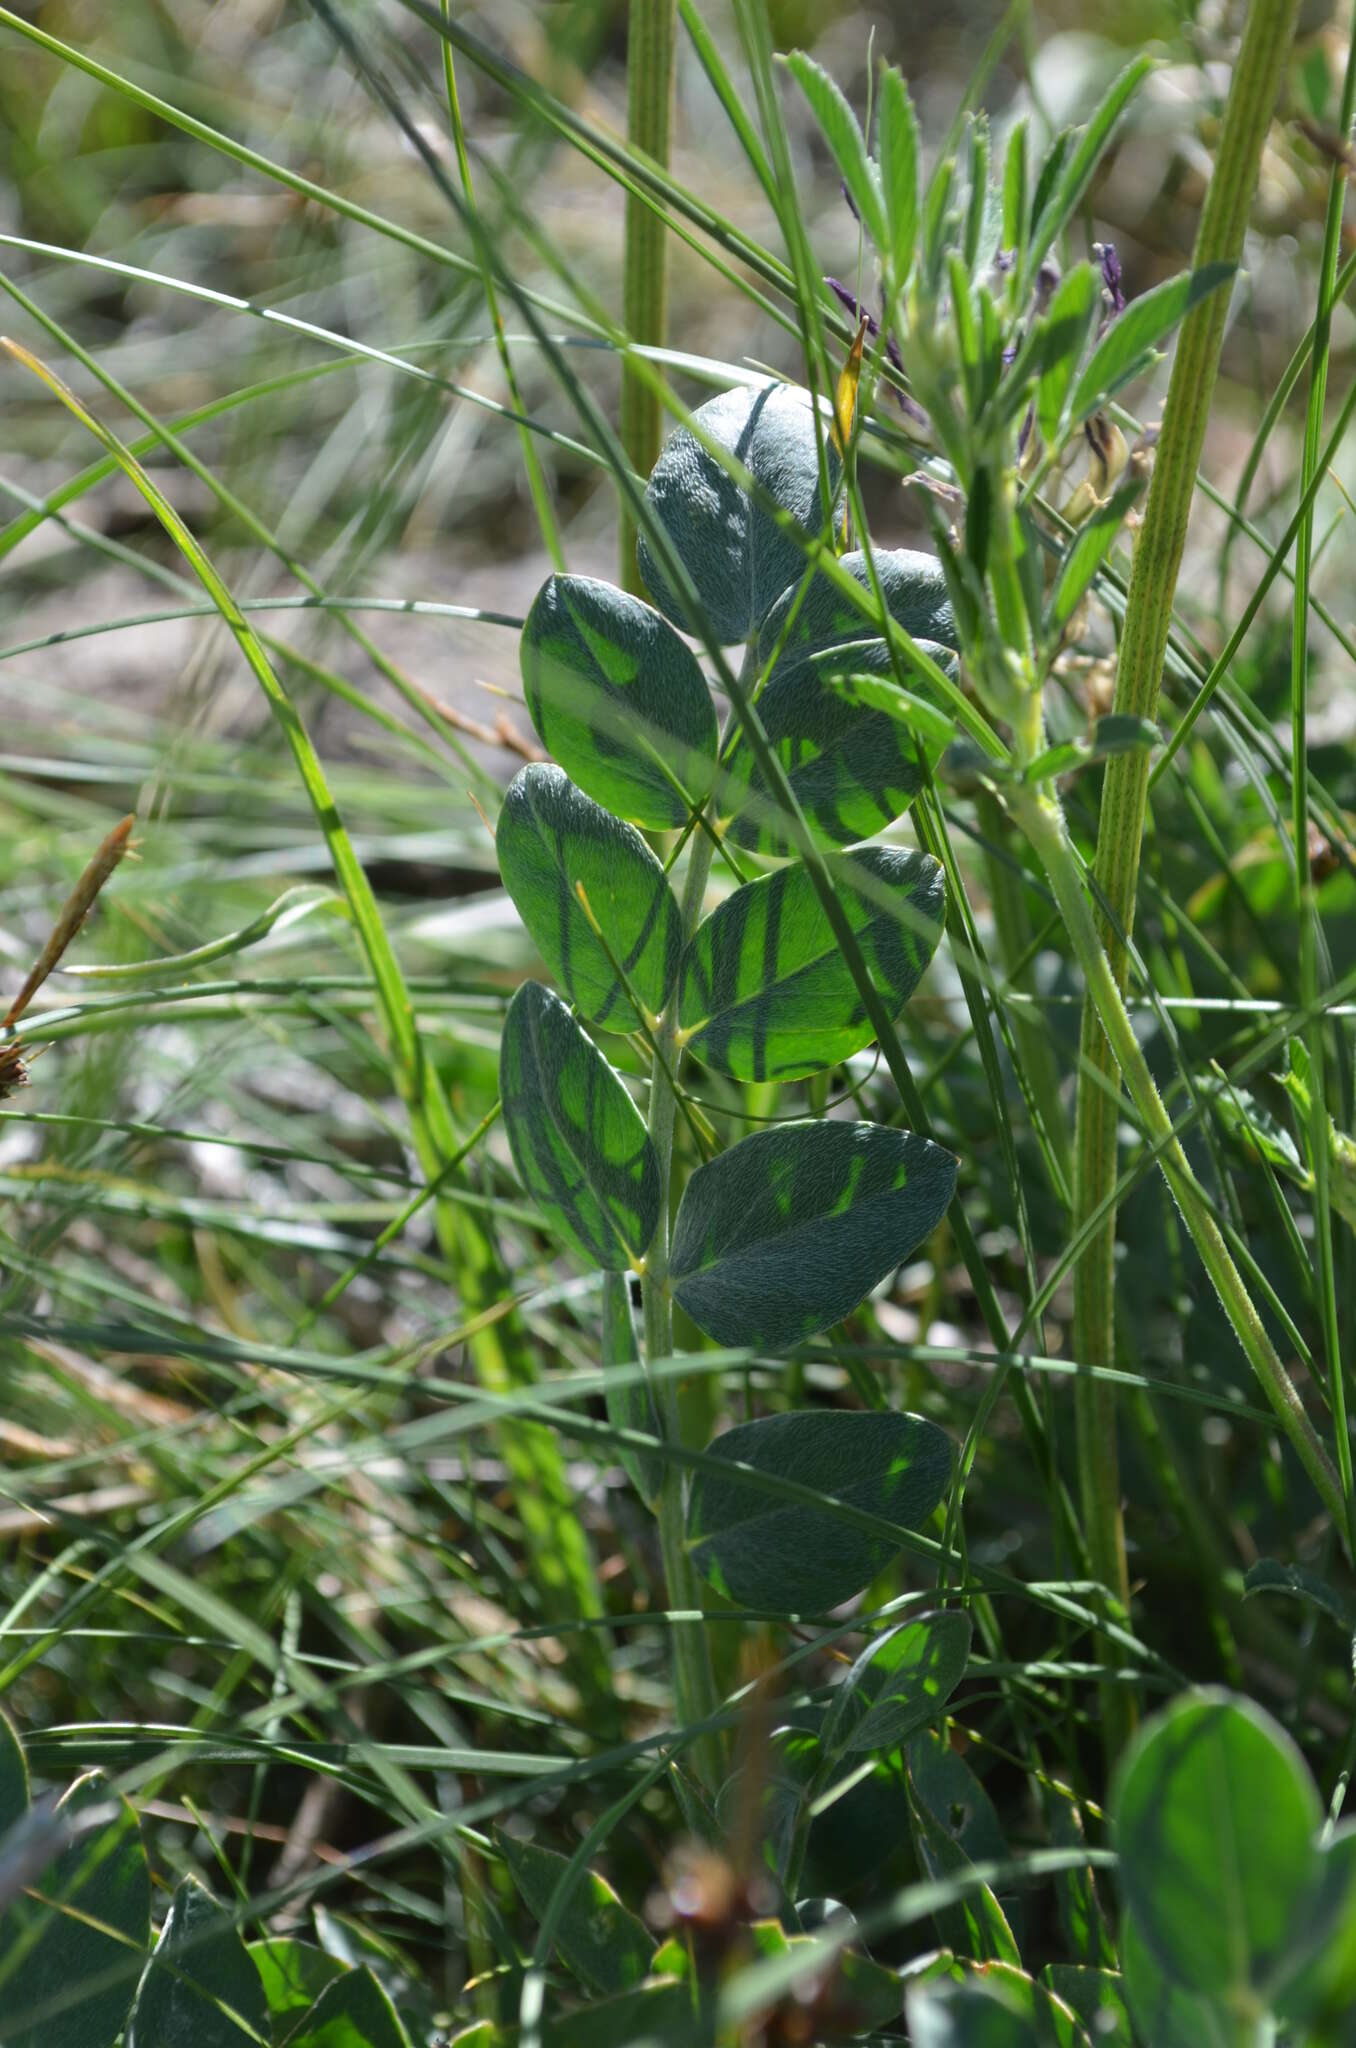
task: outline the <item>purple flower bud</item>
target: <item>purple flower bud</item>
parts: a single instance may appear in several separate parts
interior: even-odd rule
[[[867,334],[874,340],[880,333],[880,324],[848,286],[834,277],[826,276],[823,280],[853,320],[865,320]],[[892,385],[890,391],[904,415],[917,424],[927,425],[927,415],[912,398]],[[906,374],[902,354],[893,335],[886,333],[885,348],[889,361],[902,376]]]
[[[839,280],[827,275],[823,280],[854,320],[865,319],[868,336],[875,338],[879,333],[879,324],[867,309],[863,307],[852,290]]]
[[[1093,243],[1093,254],[1100,264],[1104,290],[1113,316],[1124,310],[1126,302],[1123,286],[1122,271],[1115,245],[1108,243]]]
[[[1000,248],[995,251],[993,262],[993,270],[1000,275],[1009,273],[1014,267],[1016,251],[1005,251]]]

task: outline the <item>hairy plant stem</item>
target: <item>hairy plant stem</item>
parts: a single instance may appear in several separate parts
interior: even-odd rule
[[[682,1054],[678,1042],[678,993],[675,987],[660,1022],[652,1068],[648,1127],[659,1165],[660,1214],[642,1282],[644,1349],[648,1363],[673,1355],[673,1312],[668,1280],[672,1154],[676,1109],[675,1086]],[[669,1609],[694,1611],[700,1617],[700,1592],[686,1546],[684,1469],[676,1463],[667,1463],[656,1509]],[[675,1701],[679,1722],[687,1727],[712,1716],[720,1707],[703,1620],[672,1622]],[[682,925],[685,938],[699,921],[714,845],[708,833],[698,829],[693,835],[681,904]],[[724,1774],[723,1743],[714,1730],[693,1744],[697,1773],[709,1792],[717,1790]],[[677,1383],[667,1378],[654,1389],[665,1438],[675,1442],[683,1441]]]
[[[628,38],[628,142],[664,169],[668,168],[676,31],[676,0],[630,0]],[[623,289],[623,324],[630,343],[660,347],[666,339],[668,234],[665,221],[637,194],[629,191],[626,202]],[[649,476],[660,451],[661,413],[658,394],[623,358],[619,438],[635,474]],[[620,583],[625,590],[643,593],[636,561],[636,523],[623,501],[620,523]]]
[[[1114,757],[1106,768],[1094,875],[1108,911],[1093,926],[1099,965],[1082,958],[1086,981],[1075,1133],[1073,1229],[1076,1233],[1115,1189],[1118,1107],[1115,1071],[1137,1062],[1158,1111],[1164,1115],[1123,1006],[1149,776],[1147,750]],[[1114,700],[1115,713],[1154,719],[1188,521],[1228,308],[1228,293],[1216,291],[1195,307],[1184,324],[1173,367],[1142,528],[1135,549]],[[1250,0],[1212,177],[1200,223],[1192,264],[1238,261],[1295,14],[1295,0]],[[1123,1605],[1128,1600],[1114,1385],[1089,1377],[1075,1383],[1076,1427],[1084,1524],[1096,1574]],[[1198,1203],[1184,1215],[1249,1356],[1288,1429],[1313,1434],[1212,1220]],[[1116,1212],[1109,1206],[1074,1272],[1074,1341],[1077,1358],[1090,1367],[1115,1363],[1114,1253]],[[1043,824],[1042,837],[1064,850],[1057,889],[1090,918],[1060,818]],[[1303,1455],[1323,1494],[1331,1470],[1314,1437]],[[1124,1060],[1116,1052],[1106,1013],[1123,1021]]]
[[[1252,1368],[1267,1395],[1280,1424],[1331,1516],[1345,1529],[1342,1489],[1335,1469],[1260,1318],[1204,1194],[1195,1179],[1136,1035],[1081,877],[1058,797],[1026,788],[1011,798],[1012,809],[1042,863],[1086,981],[1088,1001],[1096,1011],[1114,1065],[1126,1086],[1198,1252]]]

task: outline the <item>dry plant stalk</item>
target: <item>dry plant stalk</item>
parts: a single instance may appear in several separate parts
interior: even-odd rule
[[[0,1028],[10,1035],[44,982],[53,971],[78,932],[99,893],[128,850],[135,819],[129,813],[108,833],[74,887],[37,961],[5,1015]],[[23,1041],[12,1034],[0,1046],[0,1100],[6,1099],[28,1083],[27,1049]]]

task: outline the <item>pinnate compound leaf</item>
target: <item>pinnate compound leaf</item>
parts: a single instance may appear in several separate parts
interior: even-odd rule
[[[1118,1768],[1112,1803],[1122,1891],[1145,1943],[1172,1984],[1210,1998],[1265,1996],[1311,1928],[1322,1869],[1314,1842],[1321,1815],[1316,1788],[1293,1740],[1251,1701],[1207,1688],[1185,1695],[1143,1726]]]
[[[520,659],[527,707],[542,742],[584,792],[622,817],[656,830],[680,826],[709,793],[715,762],[718,729],[713,701],[694,655],[660,614],[637,598],[597,579],[555,574],[544,583],[525,621],[520,643]]]
[[[570,1898],[556,1929],[555,1945],[566,1964],[588,1987],[605,1994],[619,1993],[638,1985],[647,1975],[656,1944],[643,1923],[623,1906],[612,1886],[600,1875],[585,1869],[573,1882]],[[494,1838],[524,1905],[538,1922],[544,1919],[569,1865],[566,1857],[497,1830]]]
[[[1133,300],[1108,328],[1079,377],[1072,404],[1071,425],[1077,425],[1124,386],[1151,366],[1158,343],[1167,337],[1195,305],[1231,280],[1237,268],[1233,263],[1216,262],[1164,282]]]
[[[830,1121],[795,1121],[750,1135],[693,1173],[685,1188],[676,1220],[669,1268],[674,1295],[698,1326],[722,1345],[753,1347],[774,1354],[839,1322],[935,1228],[954,1194],[957,1164],[953,1155],[913,1133],[871,1124]]]
[[[869,156],[857,117],[835,80],[807,54],[798,50],[787,55],[786,62],[808,102],[861,219],[878,251],[885,255],[891,245],[879,178]]]
[[[660,1012],[677,970],[681,946],[681,925],[677,905],[659,862],[639,833],[591,800],[556,766],[534,762],[520,771],[506,791],[496,831],[496,849],[503,882],[537,948],[581,1015],[592,1024],[624,1033],[642,1022],[626,989],[654,1016]],[[608,944],[598,938],[577,895],[580,884]]]
[[[92,1809],[109,1809],[108,1822],[78,1836],[0,1919],[0,1994],[7,2023],[3,2048],[110,2048],[124,2026],[136,1986],[140,1953],[148,1947],[150,1934],[150,1888],[147,1861],[136,1816],[126,1800],[112,1793],[102,1778],[95,1773],[78,1780],[61,1801],[57,1812],[75,1821]],[[26,2011],[37,2012],[88,1981],[95,1989],[32,2026],[23,2023]],[[24,1957],[7,1981],[6,1958],[22,1941]],[[31,1948],[33,1928],[42,1926]]]
[[[1039,377],[1036,396],[1036,415],[1041,434],[1048,448],[1056,448],[1062,440],[1066,401],[1100,302],[1100,273],[1089,263],[1080,263],[1065,276],[1055,292],[1047,312],[1036,328],[1039,336]]]
[[[301,2015],[309,2010],[324,1990],[344,1973],[344,1965],[316,1945],[287,1936],[265,1937],[246,1946],[258,1974],[276,2039],[282,2039]]]
[[[161,1933],[138,1990],[128,2028],[127,2048],[243,2048],[250,2040],[269,2039],[269,2011],[258,1971],[230,1916],[200,1881],[188,1874],[177,1886]]]
[[[346,1972],[324,1990],[297,2029],[287,2037],[287,2048],[411,2048],[410,2038],[388,1995],[370,1969],[364,1966]]]
[[[808,869],[797,862],[737,889],[697,928],[682,958],[678,1012],[685,1043],[710,1067],[744,1080],[789,1080],[831,1067],[871,1042],[874,1032]],[[826,865],[873,980],[892,1018],[898,1015],[919,983],[941,936],[945,909],[943,870],[930,855],[882,846],[827,858]]]
[[[649,481],[645,497],[692,581],[707,625],[722,645],[749,639],[783,591],[802,576],[805,542],[817,537],[825,526],[814,418],[806,392],[773,382],[754,390],[739,388],[717,395],[692,415],[709,438],[729,452],[773,503],[790,516],[788,531],[688,428],[678,428],[667,441]],[[691,617],[641,535],[637,558],[647,589],[664,615],[684,631],[699,632],[704,621]],[[826,449],[831,488],[841,469],[835,452]]]
[[[837,1689],[820,1738],[826,1753],[891,1750],[922,1726],[933,1722],[964,1675],[972,1632],[969,1615],[960,1610],[943,1610],[902,1624],[869,1642]]]
[[[821,1508],[788,1501],[749,1482],[748,1471],[790,1481],[904,1529],[916,1527],[931,1514],[949,1485],[953,1454],[946,1434],[926,1419],[898,1413],[807,1410],[773,1416],[731,1428],[709,1447],[708,1456],[731,1468],[728,1474],[698,1471],[688,1503],[687,1533],[697,1568],[736,1603],[783,1612],[823,1613],[853,1596],[889,1563],[900,1547],[886,1531],[875,1535],[846,1521],[828,1504]]]
[[[553,1228],[589,1262],[605,1270],[623,1271],[640,1260],[654,1235],[659,1209],[659,1166],[643,1121],[618,1075],[579,1026],[564,1003],[541,984],[529,981],[520,987],[509,1006],[503,1029],[499,1076],[505,1126],[518,1176]]]

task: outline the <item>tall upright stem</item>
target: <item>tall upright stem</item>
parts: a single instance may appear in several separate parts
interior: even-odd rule
[[[1180,563],[1225,325],[1229,295],[1217,291],[1200,302],[1184,323],[1173,368],[1142,529],[1137,542],[1122,635],[1114,711],[1149,719],[1155,717]],[[1193,260],[1196,266],[1239,261],[1265,140],[1292,32],[1296,0],[1250,0],[1213,174],[1203,210]],[[1148,752],[1138,750],[1111,759],[1106,769],[1094,873],[1108,911],[1099,921],[1100,942],[1117,999],[1127,981],[1127,936],[1132,931],[1149,772]],[[1077,1435],[1084,1516],[1094,1571],[1120,1602],[1128,1600],[1113,1384],[1087,1377],[1076,1386]],[[1090,979],[1084,1008],[1075,1143],[1073,1228],[1076,1234],[1116,1186],[1117,1064]],[[1074,1339],[1078,1360],[1091,1367],[1114,1365],[1114,1209],[1109,1208],[1075,1267]]]
[[[695,1574],[687,1551],[685,1527],[685,1473],[680,1465],[668,1463],[656,1506],[669,1609],[691,1611],[696,1619],[672,1622],[674,1675],[677,1715],[685,1726],[707,1719],[719,1706]],[[673,1351],[673,1311],[668,1279],[670,1189],[676,1098],[669,1076],[677,1081],[681,1052],[678,1043],[678,996],[673,990],[658,1028],[652,1072],[648,1130],[659,1164],[660,1212],[642,1283],[644,1346],[647,1363],[670,1357]],[[691,933],[699,919],[712,859],[712,841],[704,829],[694,832],[681,904],[683,935]],[[723,1774],[722,1744],[714,1730],[693,1745],[698,1772],[709,1792],[717,1790]],[[672,1442],[681,1439],[681,1419],[675,1382],[666,1378],[655,1390],[664,1436]]]
[[[677,0],[630,0],[628,40],[628,142],[665,169],[669,163]],[[623,293],[623,323],[630,342],[642,346],[662,346],[667,334],[667,234],[665,222],[637,193],[628,192],[626,203]],[[622,445],[633,470],[641,477],[649,476],[659,453],[661,417],[658,395],[623,361],[619,431]],[[628,591],[639,592],[635,523],[623,505],[620,528],[620,584]]]

